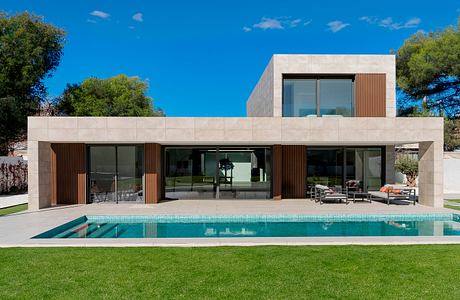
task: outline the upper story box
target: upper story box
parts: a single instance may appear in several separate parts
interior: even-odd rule
[[[356,117],[396,117],[395,55],[273,55],[273,56],[247,101],[247,116],[254,117],[320,117],[333,116]]]

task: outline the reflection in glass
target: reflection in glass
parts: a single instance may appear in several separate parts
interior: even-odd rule
[[[89,179],[90,203],[101,202],[107,202],[130,201],[143,202],[143,146],[126,146],[89,146],[89,153],[90,162]]]
[[[307,186],[311,186],[316,184],[320,184],[331,187],[338,186],[342,186],[343,179],[343,166],[344,152],[342,148],[326,149],[316,149],[307,149]]]
[[[320,116],[331,115],[340,115],[346,117],[353,116],[353,102],[352,79],[320,79]]]
[[[381,148],[348,148],[346,155],[347,159],[346,172],[346,180],[347,184],[355,186],[358,191],[366,191],[379,190],[382,184],[382,178],[381,174],[382,170],[382,165]]]
[[[90,203],[112,201],[116,201],[115,192],[115,183],[116,167],[115,163],[116,159],[116,151],[114,146],[95,146],[90,148],[89,154],[90,162],[89,180],[90,194]]]
[[[142,186],[143,166],[142,162],[143,154],[143,148],[140,146],[117,146],[117,165],[118,175],[117,177],[118,201],[143,201]]]
[[[246,149],[221,149],[219,152],[219,197],[225,199],[233,198],[242,199],[265,199],[270,198],[270,149],[264,148]]]
[[[165,153],[165,195],[167,199],[198,199],[196,198],[206,199],[215,198],[216,186],[215,176],[216,172],[216,152],[214,149],[170,148],[166,148]]]
[[[270,198],[271,191],[270,148],[239,148],[229,149],[213,147],[207,148],[181,148],[167,147],[165,151],[165,197],[171,199],[213,199],[217,198],[260,199]],[[218,159],[215,157],[219,153]]]
[[[331,187],[342,188],[345,186],[349,188],[349,191],[363,191],[378,190],[382,184],[382,151],[380,147],[360,148],[354,148],[343,147],[339,148],[307,148],[307,193],[314,184],[321,184]]]
[[[286,79],[282,81],[284,85],[283,88],[283,117],[300,117],[312,115],[317,116],[316,93],[316,79]]]

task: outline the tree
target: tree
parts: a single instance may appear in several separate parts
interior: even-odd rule
[[[58,100],[56,106],[59,113],[72,116],[162,116],[163,112],[158,109],[154,110],[151,97],[145,95],[148,88],[148,84],[137,77],[129,77],[122,74],[107,79],[89,78],[85,80],[80,84],[68,84],[63,94]]]
[[[416,179],[418,175],[418,160],[408,154],[399,154],[395,162],[395,166],[396,170],[397,170],[406,176],[407,184],[407,185],[412,187],[416,186]]]
[[[23,13],[11,16],[0,11],[0,155],[7,155],[12,149],[12,145],[25,137],[27,126],[27,116],[35,114],[38,110],[40,102],[45,98],[46,92],[43,82],[44,78],[51,76],[51,72],[55,70],[61,58],[65,35],[64,31],[50,24],[44,23],[42,18],[28,13]]]
[[[418,32],[406,40],[403,45],[396,53],[397,65],[397,84],[402,91],[409,96],[407,100],[420,100],[424,98],[429,109],[443,112],[449,117],[456,117],[460,116],[460,18],[457,28],[449,27],[442,31],[426,33]]]
[[[444,117],[444,151],[452,151],[460,147],[460,120],[454,120]],[[409,107],[404,109],[399,112],[398,116],[419,117],[437,117],[436,113],[430,111],[425,101],[424,100],[419,108],[419,106]],[[442,118],[442,113],[441,115],[437,115]]]

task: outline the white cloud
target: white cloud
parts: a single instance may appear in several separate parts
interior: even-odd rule
[[[414,17],[409,19],[405,22],[396,22],[391,18],[393,17],[387,17],[383,19],[378,18],[374,16],[362,16],[359,20],[364,21],[370,24],[374,24],[379,26],[385,28],[392,30],[406,29],[409,28],[416,28],[421,23],[421,19],[417,17]]]
[[[88,24],[89,23],[93,23],[93,24],[97,23],[97,21],[93,19],[87,19]]]
[[[301,18],[294,18],[290,16],[284,16],[280,17],[273,18],[263,17],[260,22],[252,25],[252,27],[244,26],[242,31],[249,32],[253,28],[265,30],[272,29],[281,29],[292,28],[297,27],[302,24],[305,26],[311,23],[311,19],[305,21]]]
[[[128,26],[128,28],[132,30],[136,28],[133,26]]]
[[[252,26],[255,28],[259,28],[264,30],[269,29],[284,29],[283,25],[282,25],[280,20],[273,18],[269,18],[263,17],[261,21],[262,22],[257,23]]]
[[[339,20],[334,20],[336,21],[332,21],[327,24],[329,28],[327,29],[335,33],[341,30],[350,25],[349,23],[345,23]]]
[[[417,17],[415,17],[410,19],[404,24],[405,29],[406,28],[414,28],[418,26],[421,22],[421,19]]]
[[[143,22],[143,14],[141,13],[137,13],[133,15],[132,18],[135,21],[139,22]]]
[[[106,19],[110,17],[110,14],[102,11],[95,10],[91,12],[90,15],[104,19]]]
[[[302,21],[302,19],[298,19],[300,18],[293,20],[290,21],[290,25],[291,27],[295,27],[299,25]]]

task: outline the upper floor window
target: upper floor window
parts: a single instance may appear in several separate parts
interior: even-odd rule
[[[354,78],[350,77],[306,77],[305,78],[287,77],[283,78],[283,117],[325,116],[332,115],[338,115],[346,117],[354,116],[354,95],[353,90]]]

